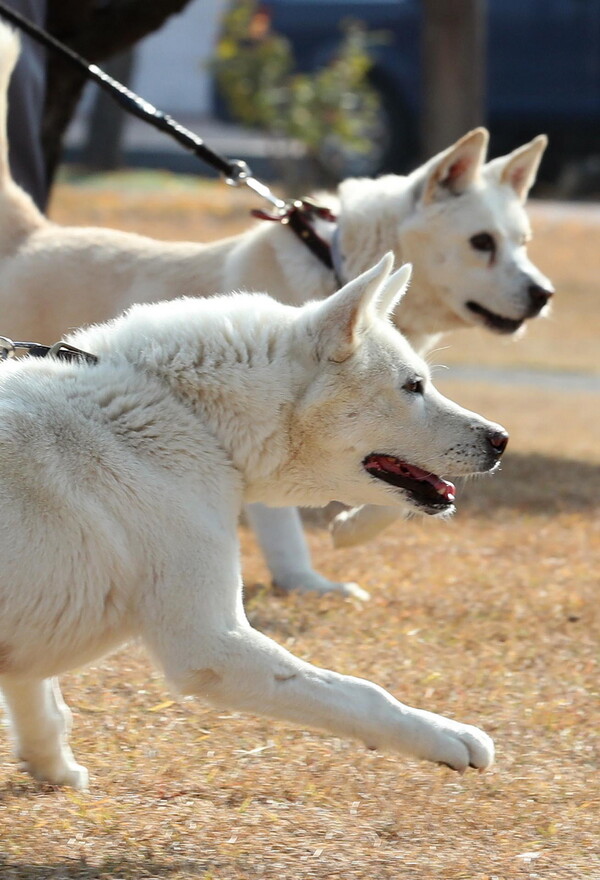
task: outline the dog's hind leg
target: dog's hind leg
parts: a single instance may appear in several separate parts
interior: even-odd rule
[[[248,518],[256,534],[272,577],[274,585],[283,591],[316,592],[320,593],[337,592],[364,600],[369,599],[369,594],[354,582],[331,582],[313,569],[309,550],[304,537],[300,516],[296,508],[269,508],[261,504],[251,504],[246,507]]]
[[[330,527],[333,543],[336,548],[342,548],[354,546],[371,540],[400,517],[401,513],[398,508],[372,505],[365,505],[360,507],[341,512],[332,520]]]
[[[68,743],[68,737],[71,721],[71,714],[63,699],[57,679],[18,679],[3,675],[0,682],[17,757],[23,768],[38,780],[54,784],[64,784],[79,789],[86,789],[88,784],[87,770],[76,763]]]

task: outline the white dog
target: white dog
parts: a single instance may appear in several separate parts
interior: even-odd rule
[[[5,502],[0,523],[0,683],[7,704],[17,755],[32,775],[47,782],[86,786],[87,772],[75,762],[67,744],[68,713],[53,676],[91,660],[133,637],[140,637],[179,693],[200,695],[211,703],[285,719],[463,770],[468,766],[485,768],[493,761],[493,742],[480,730],[403,704],[372,683],[310,666],[251,628],[244,614],[236,527],[242,503],[322,505],[337,497],[350,504],[383,503],[438,516],[453,511],[454,486],[433,472],[447,469],[459,475],[495,468],[508,440],[503,429],[443,398],[431,385],[427,367],[387,320],[407,281],[406,266],[390,277],[392,254],[329,299],[296,310],[264,296],[247,294],[135,306],[121,318],[76,334],[69,342],[99,357],[97,365],[28,357],[0,365],[0,478]]]
[[[439,333],[465,326],[484,326],[498,332],[511,333],[544,308],[552,292],[551,284],[528,260],[525,246],[531,232],[523,206],[547,141],[543,135],[507,156],[484,165],[488,135],[478,128],[407,177],[389,176],[376,180],[348,180],[328,202],[340,219],[337,224],[315,220],[317,234],[333,245],[339,278],[352,279],[391,249],[398,265],[407,260],[415,265],[413,285],[394,316],[397,325],[421,352],[432,345]],[[240,289],[266,290],[289,305],[328,296],[339,286],[334,272],[328,270],[286,227],[266,222],[239,236],[209,245],[163,242],[117,230],[62,227],[47,220],[12,180],[8,164],[5,126],[7,85],[18,53],[18,41],[10,29],[0,24],[0,312],[2,319],[1,331],[12,338],[54,343],[70,328],[108,319],[135,302]],[[275,581],[282,589],[339,590],[365,596],[355,585],[332,583],[313,570],[296,509],[272,511],[259,504],[248,511]],[[369,509],[343,515],[334,526],[336,543],[353,543],[387,523],[394,512]]]

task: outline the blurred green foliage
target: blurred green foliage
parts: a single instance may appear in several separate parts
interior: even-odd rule
[[[235,0],[224,19],[213,65],[219,88],[233,117],[245,125],[294,138],[304,143],[309,154],[317,157],[327,142],[333,140],[344,149],[357,152],[367,152],[371,146],[368,134],[376,129],[379,106],[378,96],[369,86],[367,75],[371,64],[368,52],[369,37],[364,27],[357,22],[346,21],[340,39],[339,50],[328,64],[315,72],[303,73],[295,71],[295,61],[288,40],[271,30],[268,16],[260,11],[256,0]]]

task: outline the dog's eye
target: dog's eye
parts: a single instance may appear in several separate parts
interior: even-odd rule
[[[424,384],[421,378],[417,377],[417,378],[408,381],[402,386],[404,390],[410,393],[415,394],[423,395],[424,391]]]
[[[476,250],[490,253],[494,253],[496,249],[496,244],[494,238],[488,232],[483,232],[470,237],[470,245]]]

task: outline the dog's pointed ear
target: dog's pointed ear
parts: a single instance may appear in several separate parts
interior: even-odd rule
[[[372,321],[378,300],[393,267],[393,254],[389,251],[377,264],[347,284],[321,304],[316,311],[314,324],[317,346],[317,354],[319,358],[341,363],[353,354],[357,346],[359,332]]]
[[[376,302],[376,310],[379,316],[386,317],[393,311],[406,292],[412,272],[412,264],[406,263],[390,275],[383,287]]]
[[[521,202],[525,202],[531,187],[535,181],[542,156],[548,144],[548,139],[546,135],[539,135],[530,142],[515,150],[509,154],[498,158],[487,164],[485,173],[495,175],[499,182],[511,186],[516,193]]]
[[[469,132],[461,138],[452,146],[436,156],[428,162],[422,197],[423,204],[427,204],[451,195],[459,195],[467,189],[478,177],[486,155],[489,135],[485,128],[479,127]]]

